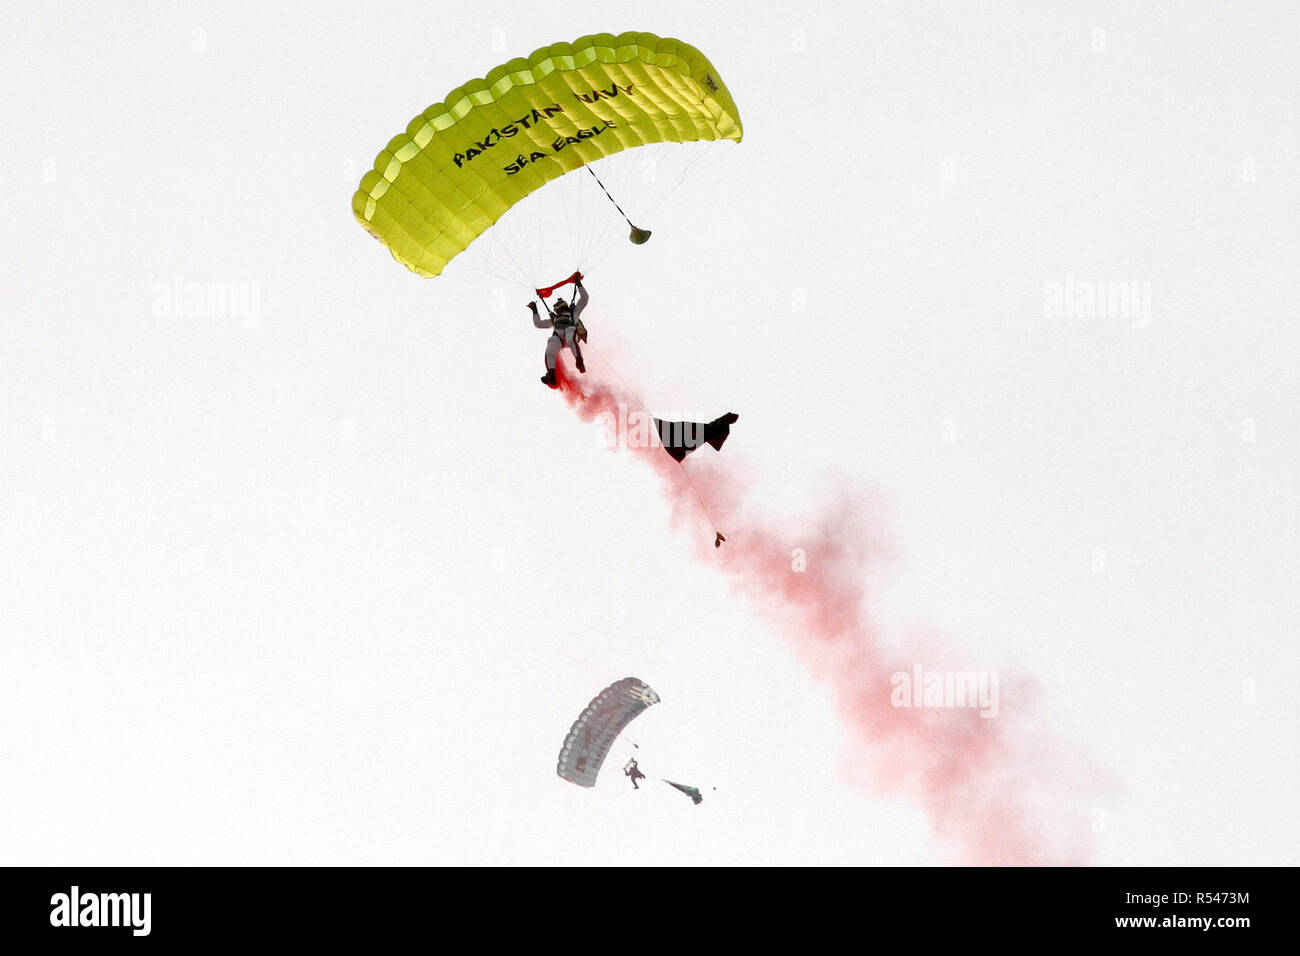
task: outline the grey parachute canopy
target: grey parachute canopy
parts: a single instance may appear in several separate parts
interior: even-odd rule
[[[557,768],[557,775],[582,787],[594,787],[602,765],[615,740],[628,724],[647,708],[661,700],[649,685],[635,677],[627,677],[608,686],[591,701],[573,724],[560,751]]]

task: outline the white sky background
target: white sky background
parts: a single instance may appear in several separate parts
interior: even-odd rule
[[[592,339],[665,417],[743,416],[724,453],[763,476],[757,493],[776,511],[807,507],[834,468],[892,502],[899,555],[877,607],[891,628],[932,623],[985,667],[1036,673],[1057,732],[1087,749],[1122,787],[1098,814],[1097,861],[1108,864],[1297,864],[1297,576],[1300,571],[1297,58],[1300,11],[1279,3],[736,6],[660,2],[628,15],[560,1],[546,4],[9,4],[0,12],[4,206],[0,243],[0,861],[13,864],[400,863],[931,863],[944,858],[916,807],[867,795],[842,782],[843,737],[826,690],[672,528],[654,474],[614,453],[537,382],[544,343],[512,290],[501,312],[486,287],[412,277],[353,221],[349,199],[376,152],[421,109],[508,57],[590,32],[636,29],[681,37],[707,53],[740,104],[746,137],[657,214],[650,245],[620,250],[590,276]],[[615,770],[591,793],[558,780],[554,761],[568,724],[601,686],[628,674],[646,679],[664,699],[632,726],[646,769],[715,790],[698,809],[666,787],[633,793]],[[1068,278],[1151,283],[1152,321],[1045,317],[1043,285]],[[177,314],[158,304],[175,279],[255,293],[256,317]]]

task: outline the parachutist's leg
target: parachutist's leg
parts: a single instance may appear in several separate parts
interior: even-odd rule
[[[560,338],[554,334],[548,340],[545,354],[546,374],[540,380],[549,387],[558,388],[558,380],[556,376],[556,361],[561,345]]]
[[[569,327],[564,330],[562,343],[564,347],[568,348],[573,356],[577,370],[581,373],[585,373],[585,365],[580,350],[577,338],[576,327]]]

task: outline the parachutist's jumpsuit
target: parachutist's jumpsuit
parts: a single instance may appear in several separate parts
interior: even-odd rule
[[[568,348],[581,367],[582,357],[576,336],[578,319],[590,299],[584,287],[578,286],[579,295],[570,313],[551,313],[548,308],[548,316],[544,319],[535,310],[532,315],[534,326],[540,329],[552,328],[553,332],[547,343],[545,354],[545,363],[548,373],[555,373],[558,353],[563,348]]]
[[[637,781],[640,779],[646,779],[646,775],[640,771],[635,760],[632,760],[624,774],[630,778],[634,789],[639,789]]]

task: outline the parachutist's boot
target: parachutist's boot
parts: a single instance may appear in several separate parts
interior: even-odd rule
[[[553,389],[558,388],[558,383],[554,369],[549,371],[540,379],[542,383]]]
[[[576,353],[576,367],[579,373],[586,373],[585,364],[581,353]]]

